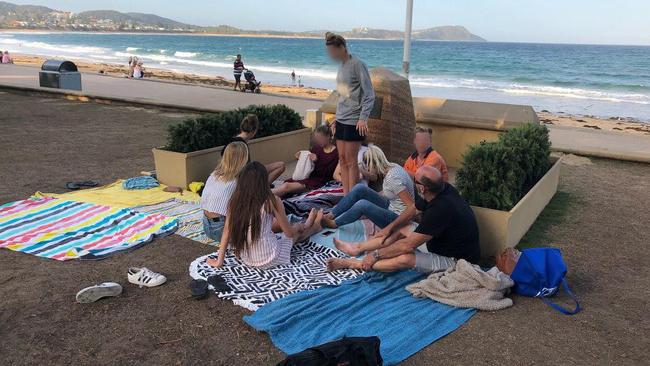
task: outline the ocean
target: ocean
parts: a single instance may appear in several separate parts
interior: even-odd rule
[[[417,41],[412,44],[411,83],[414,96],[432,96],[446,98],[532,105],[537,110],[601,117],[627,117],[650,123],[650,46],[618,46],[553,44],[446,42]],[[327,57],[322,39],[306,39],[143,34],[46,32],[0,32],[0,49],[17,53],[125,64],[128,56],[137,56],[149,67],[207,75],[232,76],[232,63],[236,54],[241,52],[246,67],[254,71],[258,80],[272,84],[291,85],[290,73],[294,70],[304,85],[330,89],[334,88],[337,67]],[[389,40],[349,40],[350,50],[372,67],[381,66],[400,72],[402,57],[402,42]]]

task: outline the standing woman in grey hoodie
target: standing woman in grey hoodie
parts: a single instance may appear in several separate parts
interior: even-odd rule
[[[330,126],[334,133],[339,154],[339,161],[344,193],[347,194],[356,184],[359,178],[359,166],[357,160],[357,156],[362,142],[368,134],[368,119],[374,104],[375,96],[367,66],[360,60],[348,52],[346,40],[341,36],[328,32],[325,37],[328,54],[335,61],[341,63],[337,76],[337,91],[339,95],[336,113],[336,119]]]

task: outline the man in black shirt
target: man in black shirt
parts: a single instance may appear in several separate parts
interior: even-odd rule
[[[480,252],[478,226],[472,209],[452,185],[444,182],[441,174],[435,167],[423,166],[415,174],[418,193],[415,204],[410,206],[393,222],[368,241],[360,243],[348,243],[337,240],[334,241],[338,249],[354,257],[366,252],[362,260],[351,258],[337,258],[329,261],[328,270],[335,270],[343,268],[351,268],[369,271],[391,272],[406,269],[415,269],[425,273],[445,270],[453,265],[457,259],[463,259],[476,264],[480,258]],[[418,212],[423,213],[421,222],[414,231],[410,223]],[[427,252],[422,252],[416,249],[426,242]]]

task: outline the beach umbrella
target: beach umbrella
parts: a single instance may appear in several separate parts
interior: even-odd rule
[[[406,77],[408,78],[409,74],[410,64],[410,55],[411,45],[412,25],[413,3],[413,0],[407,0],[406,19],[404,38],[404,45],[403,66],[403,70]]]

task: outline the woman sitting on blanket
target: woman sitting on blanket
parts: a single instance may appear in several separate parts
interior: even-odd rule
[[[314,164],[314,168],[308,178],[295,181],[292,179],[288,179],[281,185],[272,190],[274,194],[280,197],[302,193],[311,190],[318,189],[333,179],[333,175],[339,161],[339,155],[337,149],[332,140],[332,133],[328,125],[321,125],[314,131],[314,146],[311,148],[309,158]],[[300,151],[296,155],[296,159],[299,159]]]
[[[414,181],[400,165],[389,162],[381,149],[374,145],[370,144],[364,156],[364,163],[370,174],[377,175],[379,179],[383,178],[382,191],[378,193],[362,183],[357,184],[323,219],[323,225],[330,228],[336,228],[356,221],[363,217],[370,219],[374,224],[382,228],[386,226],[396,219],[403,210],[414,202]]]
[[[211,239],[217,241],[221,239],[225,223],[225,219],[229,203],[236,186],[236,178],[239,173],[247,163],[249,158],[248,149],[244,142],[232,142],[225,147],[223,155],[219,164],[213,173],[208,177],[201,199],[201,207],[204,211],[203,222],[204,233]]]
[[[292,226],[288,220],[281,199],[272,193],[268,184],[268,174],[266,168],[260,162],[253,162],[246,165],[238,177],[238,181],[246,184],[237,184],[230,202],[217,259],[208,259],[207,264],[216,267],[223,266],[227,249],[230,244],[234,249],[235,255],[241,259],[243,263],[249,266],[265,269],[290,263],[290,253],[293,245],[318,232],[322,229],[319,223],[323,215],[322,210],[312,210],[306,222]],[[275,230],[281,231],[279,235],[275,235]]]

